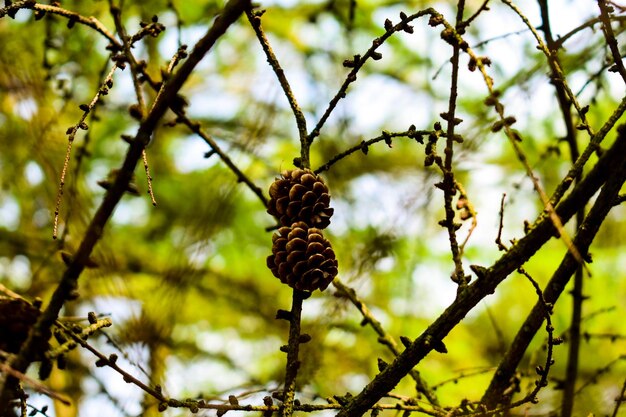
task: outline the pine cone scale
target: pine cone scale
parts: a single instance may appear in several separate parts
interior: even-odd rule
[[[306,208],[302,208],[301,203],[297,202],[290,202],[286,208],[285,213],[286,214],[288,218],[297,218],[300,214],[303,218],[307,216],[307,211],[308,207]]]
[[[322,255],[318,253],[315,254],[310,256],[308,260],[308,264],[310,267],[317,268],[321,266],[324,262],[326,258]]]
[[[313,192],[320,196],[328,192],[328,188],[323,183],[319,182],[315,182],[313,185]]]
[[[313,185],[316,181],[316,176],[310,173],[305,173],[300,179],[302,184],[309,188],[313,186]]]
[[[303,195],[301,201],[302,199],[302,205],[306,207],[307,206],[315,205],[315,204],[319,198],[321,201],[321,197],[316,195],[313,191],[306,191]],[[329,198],[328,201],[324,204],[326,204],[326,207],[329,203]]]
[[[275,208],[277,214],[281,215],[285,214],[289,205],[289,198],[287,197],[282,197],[277,200],[276,199]]]
[[[289,266],[287,262],[282,262],[277,269],[278,275],[276,276],[280,278],[283,277],[287,277],[285,276],[289,275]]]
[[[309,265],[306,264],[308,263],[304,261],[300,261],[295,264],[293,268],[293,273],[297,276],[299,276],[307,272]]]
[[[288,253],[295,253],[302,252],[306,250],[307,250],[308,253],[307,246],[307,242],[304,240],[298,237],[295,238],[290,240],[289,240],[287,244],[286,245],[286,249]]]
[[[318,254],[322,253],[325,249],[323,243],[317,242],[310,242],[306,248],[306,256],[310,258],[311,257],[317,254]]]
[[[306,193],[307,189],[308,188],[301,184],[294,184],[289,191],[289,197],[292,201],[300,199],[301,201],[302,196]]]

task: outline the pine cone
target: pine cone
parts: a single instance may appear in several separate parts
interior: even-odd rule
[[[270,187],[270,199],[267,212],[277,218],[283,226],[290,226],[295,222],[301,221],[312,227],[322,229],[328,226],[334,210],[329,207],[330,197],[327,186],[321,178],[308,169],[294,169],[294,170],[282,172],[282,177],[275,180]]]
[[[273,242],[272,253],[267,259],[267,265],[275,276],[283,282],[293,288],[304,291],[325,290],[337,274],[337,262],[329,241],[324,238],[321,230],[314,227],[309,227],[303,222],[296,222],[290,227],[282,227],[272,237]]]

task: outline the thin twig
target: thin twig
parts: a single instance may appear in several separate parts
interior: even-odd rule
[[[70,182],[70,186],[69,191],[72,196],[78,196],[78,183],[77,179],[79,178],[85,157],[89,155],[87,148],[90,143],[92,135],[90,130],[87,130],[84,136],[82,144],[76,149],[74,158],[75,164],[72,176],[74,180]],[[65,223],[66,227],[63,228],[63,232],[59,240],[59,246],[62,248],[65,244],[66,239],[70,232],[69,224],[70,224],[73,213],[73,208],[70,204],[65,216]],[[107,71],[109,64],[108,58],[99,74],[97,79],[100,80],[104,79],[104,83],[108,86],[108,82],[112,83],[112,72],[107,77]],[[97,111],[99,107],[95,106],[89,111],[89,120],[94,122],[98,120]],[[108,94],[108,89],[100,92],[103,94]]]
[[[335,95],[330,101],[326,109],[313,129],[307,136],[307,143],[310,145],[320,134],[321,130],[341,99],[345,97],[348,88],[357,78],[357,74],[367,60],[373,57],[379,60],[382,56],[375,50],[380,46],[395,33],[398,32],[412,29],[408,29],[408,23],[414,20],[427,15],[441,15],[432,8],[428,8],[409,16],[402,18],[401,22],[386,29],[385,33],[372,41],[372,46],[362,55],[356,55],[351,59],[344,61],[344,66],[351,68],[346,78]]]
[[[598,0],[598,6],[600,10],[600,18],[602,22],[602,30],[613,57],[614,64],[617,71],[621,76],[625,83],[626,81],[626,69],[622,61],[620,50],[611,25],[611,19],[609,7],[607,5],[605,0]]]
[[[75,12],[64,9],[58,6],[37,3],[31,0],[27,0],[25,1],[19,1],[0,9],[0,18],[6,15],[17,12],[20,9],[30,9],[63,16],[74,22],[93,28],[104,36],[116,47],[121,48],[121,45],[115,37],[99,20],[92,16],[88,17],[85,17]]]
[[[457,180],[455,180],[455,187],[459,192],[459,199],[457,203],[457,209],[462,209],[466,216],[461,218],[465,221],[468,217],[471,218],[471,224],[469,229],[465,238],[459,247],[460,255],[463,255],[467,244],[477,226],[478,221],[477,218],[478,214],[475,209],[464,188],[461,183]],[[462,200],[463,204],[460,208],[459,205]]]
[[[216,410],[219,412],[236,411],[259,412],[267,413],[280,412],[282,405],[263,405],[265,406],[246,404],[220,404],[208,403],[203,400],[195,400],[189,399],[182,401],[173,399],[169,399],[164,405],[174,408],[187,408],[193,412],[202,409]],[[418,405],[406,404],[401,402],[393,404],[376,404],[370,409],[379,411],[388,410],[392,410],[410,412],[417,412],[436,417],[446,417],[445,412],[440,412],[431,410]],[[334,401],[327,404],[294,404],[293,411],[297,411],[303,413],[310,413],[327,410],[339,410],[344,406],[338,402]]]
[[[147,182],[149,197],[150,195],[152,205],[156,207],[157,203],[154,194],[152,183],[152,177],[149,170],[149,165],[148,163],[146,150],[144,149],[142,152],[142,159]]]
[[[599,377],[609,372],[611,368],[620,362],[626,360],[626,354],[622,354],[605,365],[599,368],[591,375],[587,379],[583,384],[581,384],[575,392],[575,396],[579,394],[589,386],[597,383]]]
[[[46,386],[39,381],[28,376],[21,372],[14,369],[8,364],[0,360],[0,371],[17,379],[25,383],[31,387],[36,391],[41,393],[66,405],[71,405],[71,401],[57,393]]]
[[[518,142],[522,140],[521,135],[510,127],[515,121],[515,117],[505,116],[504,107],[498,98],[499,93],[495,91],[493,80],[487,73],[485,64],[482,58],[477,56],[460,35],[440,14],[438,18],[447,30],[446,41],[452,44],[464,45],[463,50],[470,56],[483,76],[487,88],[490,94],[489,99],[499,117],[492,130],[493,132],[503,129],[513,148],[518,159],[524,167],[528,176],[531,180],[534,188],[543,203],[546,213],[550,218],[566,246],[575,256],[578,261],[586,268],[584,261],[577,249],[572,244],[571,239],[563,227],[561,221],[554,211],[554,206],[548,198],[532,168],[528,162],[526,156]],[[536,31],[517,7],[508,0],[502,0],[519,14],[521,19],[527,24],[542,46],[549,53]],[[575,106],[580,113],[586,130],[593,132],[586,122],[579,105],[574,98]],[[556,68],[560,78],[563,79],[561,68]],[[565,83],[564,87],[570,96],[573,95]]]
[[[144,115],[146,111],[146,105],[139,79],[142,69],[135,58],[131,51],[132,39],[128,36],[121,17],[121,9],[113,5],[113,0],[109,0],[110,6],[110,11],[114,21],[119,36],[122,40],[123,48],[123,52],[130,65],[131,76],[137,100],[137,104],[140,115]],[[142,151],[142,159],[146,176],[148,188],[148,193],[151,199],[153,206],[157,206],[153,191],[152,182],[152,178],[149,171],[149,166],[145,147]],[[161,33],[157,29],[156,34]]]
[[[97,92],[89,104],[84,107],[81,105],[83,112],[82,116],[76,124],[67,129],[66,133],[68,136],[68,142],[62,170],[60,178],[55,207],[53,227],[53,239],[56,239],[58,235],[58,224],[61,204],[67,171],[68,170],[72,147],[76,134],[80,129],[87,130],[88,126],[85,121],[90,112],[93,110],[101,96],[108,93],[109,85],[112,85],[112,78],[115,71],[118,67],[116,63],[114,63],[111,69],[100,86]]]
[[[574,106],[581,120],[581,128],[585,130],[589,133],[589,136],[593,136],[594,133],[586,118],[586,112],[584,112],[576,97],[569,87],[562,69],[555,60],[551,58],[552,52],[548,46],[544,43],[536,29],[518,7],[509,0],[501,0],[513,10],[529,29],[535,38],[539,50],[543,52],[546,56],[556,77],[555,82],[561,82],[568,98]]]
[[[52,326],[65,302],[76,289],[78,280],[94,247],[101,237],[106,224],[120,200],[131,179],[135,167],[141,156],[142,151],[171,102],[196,66],[216,42],[250,5],[250,0],[231,0],[226,5],[209,30],[197,43],[190,55],[171,79],[160,99],[141,123],[128,151],[124,161],[113,183],[93,217],[89,225],[76,254],[64,273],[59,284],[53,294],[49,304],[40,316],[23,345],[19,354],[11,366],[18,371],[24,372],[32,362],[37,346],[50,337]],[[0,386],[0,406],[7,403],[8,393],[4,386]]]
[[[458,375],[441,381],[437,383],[432,385],[431,389],[438,389],[443,386],[451,383],[456,385],[460,379],[470,378],[470,377],[482,375],[488,372],[492,372],[495,368],[491,367],[484,367],[477,370],[466,371],[460,371]]]
[[[131,46],[138,41],[142,39],[147,36],[155,37],[165,30],[165,26],[155,21],[155,22],[146,23],[144,27],[142,21],[142,27],[134,34],[129,37],[129,43]],[[140,70],[144,66],[139,66]]]
[[[84,339],[77,335],[69,329],[61,324],[61,328],[64,330],[64,334],[75,342],[98,358],[96,365],[100,367],[106,366],[112,369],[121,375],[125,383],[132,383],[155,398],[161,401],[168,401],[162,394],[159,389],[148,386],[128,372],[121,368],[117,363],[117,355],[113,354],[107,356],[102,353],[92,346]]]
[[[490,0],[484,0],[480,7],[476,10],[476,12],[467,19],[460,24],[459,27],[462,28],[468,27],[483,11],[488,11],[489,9],[488,4]]]
[[[296,387],[296,379],[300,365],[299,358],[298,360],[301,332],[301,317],[303,300],[311,294],[295,289],[293,289],[292,306],[289,321],[289,336],[287,350],[287,357],[285,381],[282,399],[283,403],[280,410],[281,417],[291,417],[293,413]]]
[[[550,198],[551,203],[554,205],[561,199],[576,177],[581,173],[584,166],[594,152],[599,148],[600,144],[622,116],[626,110],[626,97],[624,97],[618,106],[600,129],[591,138],[588,145],[581,153],[579,157],[559,184]]]
[[[101,95],[106,95],[113,84],[112,80],[113,72],[118,68],[123,68],[124,64],[120,62],[114,61],[112,68],[109,73],[105,78],[96,95],[83,111],[85,111],[77,124],[67,130],[68,138],[68,143],[56,199],[53,228],[53,239],[56,239],[58,235],[58,224],[65,180],[66,175],[69,164],[73,142],[78,129],[87,129],[88,125],[85,122],[87,115],[94,110],[95,105]],[[140,31],[131,37],[128,42],[130,46],[144,37],[150,34],[160,33],[162,26],[154,22],[140,29]],[[149,191],[153,205],[157,205],[152,192],[151,179],[148,168],[145,149],[142,154],[145,169],[148,179],[148,185]],[[74,19],[75,13],[60,9],[68,13],[57,13],[70,19]],[[122,45],[116,42],[113,44],[117,50],[122,49]],[[137,64],[131,54],[131,59],[137,69]],[[66,227],[64,234],[69,233]],[[137,97],[141,97],[140,93]],[[82,154],[79,158],[82,158]]]
[[[458,285],[457,294],[465,289],[469,277],[465,275],[458,242],[456,232],[460,225],[454,222],[455,212],[452,206],[452,200],[457,191],[455,185],[456,182],[452,164],[454,154],[455,134],[455,128],[457,124],[461,123],[461,119],[456,119],[456,113],[458,90],[459,61],[461,50],[461,42],[454,42],[452,45],[452,56],[450,60],[452,67],[450,86],[450,92],[447,112],[441,115],[446,121],[447,126],[446,133],[446,143],[442,170],[443,180],[440,187],[444,193],[444,204],[445,220],[439,224],[446,228],[450,245],[450,249],[455,269],[451,277],[452,281]],[[465,0],[459,0],[457,3],[456,29],[461,33],[464,31],[463,16],[465,4]]]
[[[104,318],[102,319],[97,319],[87,327],[83,328],[79,334],[77,334],[72,330],[68,329],[62,322],[57,322],[56,325],[64,330],[64,334],[71,339],[52,350],[46,352],[46,359],[55,359],[67,353],[76,348],[80,344],[77,340],[87,340],[88,337],[98,332],[104,328],[112,326],[112,322],[110,318]]]
[[[495,242],[497,246],[499,251],[505,251],[509,249],[502,242],[503,221],[504,217],[504,204],[506,196],[506,193],[503,193],[501,200],[500,206],[499,217],[499,224],[497,236],[495,240]]]
[[[553,223],[565,245],[575,256],[581,265],[586,266],[576,247],[572,245],[571,239],[563,227],[561,220],[555,213],[554,205],[547,197],[537,177],[528,162],[526,156],[518,142],[522,140],[521,135],[510,127],[515,121],[515,117],[505,116],[503,104],[499,100],[499,92],[495,90],[493,79],[487,74],[485,62],[482,58],[476,55],[459,34],[439,13],[435,12],[431,19],[436,17],[438,24],[444,24],[445,41],[453,45],[461,45],[464,52],[468,54],[483,76],[487,88],[490,94],[488,99],[495,109],[499,119],[492,128],[493,132],[503,129],[513,148],[518,159],[522,164],[545,208],[545,211]],[[547,49],[534,29],[523,15],[521,17],[529,27],[544,49]],[[522,13],[509,0],[501,0],[519,13]],[[585,120],[583,114],[582,118],[585,125],[585,129],[592,132]],[[571,97],[571,92],[565,83],[564,87]],[[581,114],[580,106],[576,101],[575,105]],[[561,79],[562,72],[558,67],[557,69]]]
[[[217,154],[224,163],[237,176],[237,181],[245,183],[266,207],[268,202],[263,192],[249,177],[238,168],[226,152],[224,152],[213,137],[204,130],[199,122],[190,119],[185,113],[184,109],[179,104],[180,100],[175,100],[169,104],[170,110],[176,114],[176,119],[172,122],[168,122],[167,125],[171,126],[177,123],[181,123],[185,125],[207,143],[211,149],[211,152]],[[186,54],[182,53],[187,49],[186,45],[182,45],[175,56],[171,60],[167,72],[171,72],[174,67]],[[157,96],[160,94],[163,84],[153,80],[148,73],[144,71],[143,75],[150,87],[157,91]]]
[[[210,147],[213,152],[218,155],[227,167],[235,174],[237,181],[245,183],[248,187],[259,199],[262,203],[265,208],[268,203],[268,199],[263,193],[262,189],[255,184],[248,176],[239,169],[228,155],[217,143],[213,137],[203,130],[200,124],[191,120],[181,112],[173,109],[177,115],[177,118],[193,132],[205,141]]]
[[[337,277],[333,281],[333,286],[339,291],[340,295],[347,297],[364,317],[363,324],[369,324],[379,337],[377,341],[387,347],[392,354],[397,357],[401,352],[397,342],[383,327],[381,323],[377,320],[364,302],[357,296],[356,291],[345,284]],[[432,405],[438,406],[439,402],[434,392],[416,369],[411,369],[409,375],[415,380],[418,393],[423,394]]]
[[[544,319],[546,322],[546,332],[548,336],[547,351],[545,365],[542,369],[536,369],[541,379],[536,383],[536,387],[531,395],[531,398],[535,398],[539,391],[544,387],[548,385],[548,378],[550,369],[554,362],[552,358],[554,346],[563,342],[562,339],[554,337],[554,329],[551,318],[553,304],[546,301],[544,294],[539,285],[531,276],[531,275],[521,267],[517,271],[529,280],[536,292],[538,299],[538,305],[540,305],[543,310]],[[517,403],[521,405],[521,401]]]
[[[358,144],[353,146],[329,159],[328,161],[313,171],[317,174],[329,170],[331,166],[350,155],[356,152],[360,151],[366,154],[369,148],[372,144],[384,141],[388,141],[393,138],[400,138],[404,137],[417,140],[419,143],[423,143],[422,136],[426,136],[432,133],[432,131],[410,129],[403,132],[385,132],[381,135],[366,141],[362,141]]]
[[[620,394],[616,399],[616,403],[614,408],[613,410],[612,417],[617,417],[618,412],[622,404],[626,402],[626,378],[625,378]]]
[[[587,87],[588,87],[594,82],[598,83],[599,78],[604,75],[607,70],[612,67],[611,63],[604,60],[601,65],[596,71],[591,73],[585,82],[580,87],[576,92],[576,95],[579,96],[584,92]],[[622,58],[626,57],[626,55],[622,54]]]
[[[489,268],[473,267],[474,272],[479,274],[478,280],[473,281],[425,331],[379,374],[337,414],[337,417],[359,417],[388,392],[435,347],[433,343],[441,340],[486,296],[493,293],[498,285],[511,273],[522,265],[551,238],[555,230],[553,222],[548,218],[538,223],[528,234],[520,239]],[[626,161],[621,157],[626,150],[626,130],[620,134],[610,150],[605,153],[587,175],[556,208],[558,215],[565,221],[569,220],[583,203],[587,201],[602,187],[600,194],[587,217],[589,228],[581,228],[579,246],[585,248],[583,237],[590,240],[597,232],[600,224],[612,206],[608,202],[612,202],[626,178]],[[575,268],[578,264],[569,251],[569,258]],[[544,306],[539,306],[540,319],[543,320]]]
[[[1,292],[10,297],[18,299],[25,300],[22,296],[14,292],[0,283],[0,292]]]
[[[297,102],[289,83],[281,66],[269,43],[261,26],[261,16],[263,12],[247,10],[246,15],[258,39],[267,58],[268,63],[276,75],[294,115],[299,134],[301,146],[301,159],[300,164],[302,168],[310,168],[309,152],[310,144],[307,140],[307,128],[305,116]]]
[[[610,176],[580,227],[574,239],[574,243],[586,254],[604,219],[612,207],[611,203],[621,187],[626,177],[626,162],[619,159],[609,162],[609,155],[605,154],[586,176],[573,190],[584,188],[584,184],[592,180],[598,170],[610,170]],[[503,392],[507,387],[531,341],[540,327],[544,319],[543,314],[544,307],[540,303],[536,303],[524,322],[520,327],[510,347],[500,362],[487,390],[483,396],[482,401],[489,406],[494,406],[500,401]],[[567,252],[545,288],[543,292],[546,302],[554,304],[561,295],[571,276],[579,265],[571,252]],[[610,151],[618,151],[613,158],[620,158],[626,150],[626,132],[619,135],[617,140]],[[527,235],[511,247],[505,256],[509,255],[519,244],[537,232],[536,226],[528,231]],[[573,207],[569,216],[573,216],[588,198],[584,198],[577,203],[577,207]],[[566,197],[557,208],[558,213],[570,197]],[[543,224],[550,220],[544,217],[539,223]]]
[[[593,26],[601,21],[599,17],[591,19],[587,21],[555,40],[555,45],[558,49],[562,48],[565,43],[572,37],[583,30],[588,28],[592,28]]]
[[[181,45],[170,61],[164,75],[165,79],[161,83],[160,87],[157,92],[153,106],[157,101],[164,90],[168,79],[170,78],[173,71],[180,61],[188,56],[187,51],[187,45]],[[148,164],[146,150],[144,149],[142,153],[142,157],[148,186],[148,194],[150,195],[153,206],[157,206],[152,187],[152,178],[149,171],[149,166]],[[141,73],[142,76],[147,77],[143,67],[137,67],[137,71]],[[139,78],[138,76],[134,76],[134,78]],[[176,108],[180,108],[177,105]],[[173,108],[174,106],[169,106]]]
[[[481,48],[485,45],[494,41],[495,41],[508,38],[508,37],[522,34],[528,32],[527,28],[515,31],[492,37],[479,42],[473,45],[472,46],[473,49],[477,49]]]
[[[606,333],[594,333],[585,331],[581,335],[587,342],[592,339],[607,339],[612,342],[619,340],[626,340],[626,334]]]
[[[600,17],[596,17],[587,21],[575,28],[571,30],[567,33],[561,36],[555,40],[555,45],[560,48],[572,37],[583,30],[588,28],[592,28],[596,24],[602,21]],[[620,22],[626,21],[626,16],[612,16],[610,20]]]

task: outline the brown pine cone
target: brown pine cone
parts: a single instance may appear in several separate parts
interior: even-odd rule
[[[292,223],[300,221],[304,222],[311,227],[322,229],[328,226],[334,210],[329,207],[330,199],[328,188],[321,178],[308,169],[295,169],[290,171],[284,171],[281,178],[277,178],[272,184],[269,191],[270,195],[267,212],[277,218],[283,226],[291,226]]]
[[[290,227],[282,227],[272,237],[273,242],[272,253],[267,259],[267,265],[275,276],[283,282],[293,288],[304,291],[325,290],[337,274],[337,268],[338,264],[329,241],[324,238],[321,229],[309,227],[303,222],[296,222]]]

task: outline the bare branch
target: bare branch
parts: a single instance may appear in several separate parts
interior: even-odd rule
[[[299,357],[299,348],[301,341],[301,317],[303,300],[309,297],[310,293],[304,292],[293,288],[292,307],[289,316],[289,335],[288,344],[286,348],[287,353],[286,370],[284,389],[281,399],[283,403],[280,412],[281,417],[291,417],[293,413],[296,388],[296,379],[300,365]]]
[[[309,154],[310,144],[307,140],[307,129],[305,117],[297,102],[290,85],[280,64],[272,49],[266,36],[261,26],[261,16],[263,12],[249,10],[245,13],[266,55],[267,60],[277,77],[280,84],[293,112],[299,133],[301,146],[300,168],[310,168]]]
[[[434,9],[429,8],[405,17],[397,24],[389,27],[384,34],[372,41],[372,46],[362,55],[356,55],[351,59],[344,60],[344,66],[351,69],[343,83],[336,94],[330,101],[326,109],[316,125],[306,138],[309,145],[320,135],[321,130],[341,99],[345,97],[349,86],[357,79],[357,73],[363,66],[367,60],[371,58],[379,59],[383,57],[375,50],[380,46],[395,33],[402,31],[410,31],[413,29],[407,24],[414,20],[427,15],[436,16],[441,16]]]
[[[468,286],[466,290],[458,295],[454,302],[410,345],[387,367],[381,372],[351,401],[338,413],[337,417],[355,417],[360,416],[388,392],[416,365],[433,349],[436,342],[442,340],[466,315],[476,304],[489,294],[493,293],[498,285],[511,273],[522,265],[542,246],[551,238],[556,230],[550,218],[544,218],[524,237],[518,241],[497,261],[489,268],[472,268],[480,275],[476,281]],[[612,205],[603,201],[609,197],[611,204],[626,179],[626,163],[621,156],[626,149],[626,132],[622,132],[610,151],[605,154],[589,173],[556,208],[555,212],[564,222],[571,218],[584,203],[606,182],[598,199],[587,217],[590,225],[588,229],[581,229],[581,235],[590,240],[596,233],[601,222]],[[573,267],[578,265],[574,257],[568,256],[569,264],[573,261]],[[581,247],[585,247],[581,237],[579,242]],[[543,318],[543,305],[539,316]],[[545,292],[546,301],[551,302]]]
[[[609,69],[609,71],[613,72],[617,71],[626,83],[626,69],[622,61],[621,53],[620,53],[617,41],[615,37],[611,23],[611,6],[607,5],[605,0],[598,0],[598,6],[601,12],[600,17],[602,24],[602,29],[607,43],[612,53],[614,64],[614,69]]]
[[[156,102],[147,116],[142,122],[131,144],[123,164],[115,180],[95,214],[72,261],[66,270],[47,307],[40,316],[22,347],[19,355],[12,364],[13,368],[20,372],[26,371],[35,356],[35,347],[42,341],[47,341],[50,336],[51,328],[65,302],[76,291],[78,279],[94,247],[102,235],[104,228],[114,209],[120,200],[131,179],[135,167],[141,156],[144,146],[149,142],[154,130],[173,99],[195,67],[215,43],[250,5],[249,0],[232,0],[226,4],[222,13],[214,22],[203,38],[199,40],[187,60],[170,80],[163,93],[160,100]],[[1,386],[0,407],[6,403],[8,392]]]
[[[333,286],[338,290],[341,295],[346,296],[361,313],[364,317],[363,324],[368,323],[379,336],[379,342],[388,348],[394,356],[398,356],[401,351],[395,339],[390,334],[386,332],[382,325],[373,315],[363,301],[359,299],[354,289],[349,287],[337,277],[333,280]],[[416,388],[418,392],[424,395],[431,404],[438,406],[439,402],[433,390],[429,388],[427,383],[416,369],[411,369],[409,373],[416,383]]]
[[[330,160],[323,164],[314,171],[317,174],[329,170],[331,166],[357,151],[360,151],[367,154],[369,148],[372,144],[384,141],[389,141],[393,138],[400,137],[404,137],[414,139],[420,143],[424,143],[422,137],[432,133],[432,131],[421,130],[417,131],[413,126],[409,130],[402,132],[385,132],[381,135],[360,143],[332,157]]]
[[[90,17],[85,17],[77,13],[62,8],[57,6],[36,3],[35,1],[29,0],[19,1],[0,9],[0,18],[6,15],[10,15],[15,13],[20,9],[31,9],[58,15],[65,17],[76,23],[78,23],[92,28],[104,36],[115,46],[119,49],[121,49],[121,45],[115,37],[99,20],[92,16]]]
[[[69,165],[72,147],[76,135],[79,130],[87,130],[88,126],[85,120],[89,114],[94,108],[102,95],[107,94],[109,89],[112,84],[112,78],[114,73],[118,66],[114,63],[111,69],[105,78],[97,92],[89,104],[80,106],[83,113],[76,124],[67,129],[66,133],[68,136],[68,144],[61,174],[57,194],[54,214],[53,231],[53,239],[56,239],[58,235],[58,224],[61,204],[66,176]]]
[[[522,358],[530,342],[543,322],[543,307],[538,303],[533,308],[518,332],[509,349],[500,363],[488,388],[483,397],[485,403],[492,406],[498,403],[504,390]],[[623,178],[612,178],[613,171],[607,183],[602,189],[600,195],[587,215],[574,239],[574,243],[586,254],[604,218],[612,207],[612,202],[619,191]],[[578,264],[569,251],[563,259],[544,290],[544,297],[546,302],[554,304],[561,294]],[[626,138],[625,133],[620,133],[616,142],[619,148],[624,149]],[[619,177],[625,169],[626,164],[615,161],[619,167],[620,171],[614,173]],[[573,190],[580,189],[583,184],[594,180],[587,176]],[[600,160],[590,173],[595,175],[595,170],[599,168]],[[562,207],[570,198],[566,198],[557,208]],[[536,229],[532,229],[527,236],[531,235]],[[604,164],[609,160],[603,156]],[[614,144],[613,150],[617,149]]]
[[[35,390],[66,405],[71,405],[71,401],[56,392],[53,391],[40,382],[34,379],[23,373],[12,368],[5,362],[0,361],[0,371],[17,379],[24,382]]]

